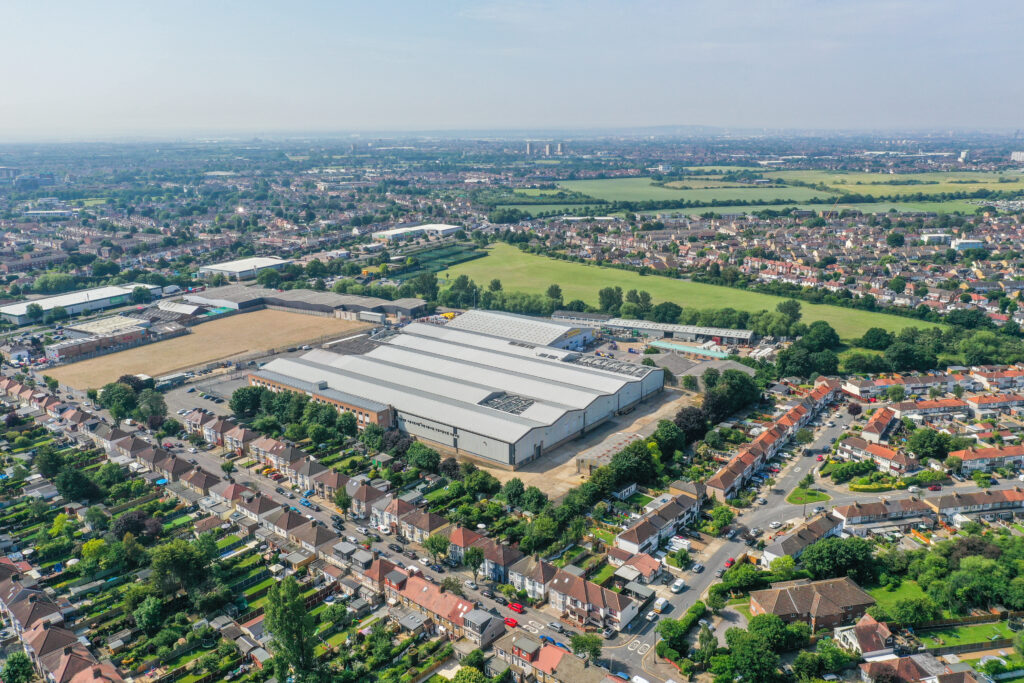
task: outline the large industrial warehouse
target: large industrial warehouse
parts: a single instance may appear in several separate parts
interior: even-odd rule
[[[250,384],[301,392],[337,405],[339,393],[391,408],[391,416],[375,415],[369,421],[392,425],[416,437],[455,452],[514,469],[579,436],[663,389],[663,373],[660,369],[502,337],[433,324],[415,323],[377,339],[382,343],[363,355],[344,355],[321,350],[312,351],[299,358],[278,358],[250,376]],[[506,313],[502,323],[510,323]]]

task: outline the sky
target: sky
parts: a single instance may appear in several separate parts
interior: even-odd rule
[[[564,0],[560,2],[405,0],[362,2],[343,0],[96,0],[4,0],[0,5],[0,140],[42,140],[381,131],[543,129],[580,130],[689,125],[773,129],[1024,129],[1024,3],[1019,0],[619,0]]]

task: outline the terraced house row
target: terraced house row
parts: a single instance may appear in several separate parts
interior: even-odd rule
[[[837,397],[842,384],[836,379],[820,378],[815,383],[815,387],[809,394],[787,410],[749,444],[741,448],[731,460],[706,482],[708,493],[723,502],[735,497],[737,493],[761,467],[779,452],[798,430],[813,420],[827,403]]]

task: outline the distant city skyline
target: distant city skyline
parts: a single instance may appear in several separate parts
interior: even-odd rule
[[[983,0],[967,6],[952,0],[928,2],[901,0],[754,2],[521,2],[343,3],[325,2],[129,2],[117,0],[96,4],[13,0],[0,7],[0,142],[374,131],[581,130],[682,126],[819,130],[1024,129],[1024,84],[1015,71],[1024,60],[1024,5],[1013,0]]]

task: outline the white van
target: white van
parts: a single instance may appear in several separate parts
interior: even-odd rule
[[[907,489],[909,493],[919,493],[921,489],[917,486],[911,486]]]
[[[654,606],[654,611],[661,614],[668,605],[668,600],[662,597],[660,597],[655,601]]]

